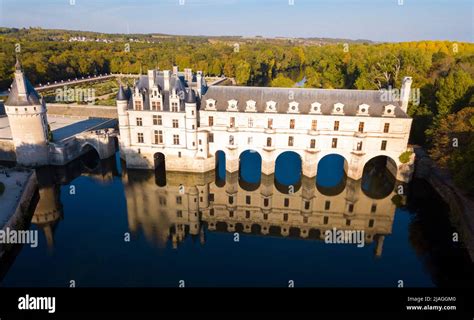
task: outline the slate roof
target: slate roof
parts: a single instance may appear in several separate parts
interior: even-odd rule
[[[212,99],[216,101],[216,110],[225,112],[228,106],[228,101],[234,99],[238,101],[238,111],[244,112],[247,104],[248,99],[256,101],[256,106],[257,112],[265,112],[267,101],[272,101],[276,102],[276,108],[278,113],[287,113],[290,102],[295,101],[299,103],[298,109],[301,114],[309,113],[312,103],[317,102],[321,104],[321,113],[330,115],[333,109],[334,104],[341,103],[344,105],[344,115],[356,115],[359,105],[364,104],[369,105],[369,115],[376,117],[382,116],[385,106],[390,104],[396,106],[395,111],[395,117],[407,118],[407,115],[400,109],[400,102],[394,101],[385,101],[383,93],[377,90],[326,89],[286,88],[250,87],[234,86],[210,86],[202,98],[203,103],[208,99]]]
[[[26,93],[26,97],[18,94],[17,82],[18,81],[14,80],[11,87],[10,93],[4,105],[11,106],[24,106],[41,105],[40,99],[39,95],[34,88],[27,78],[26,78],[22,72],[21,74],[15,74],[15,77],[21,77],[21,80],[25,82]]]
[[[185,109],[186,89],[188,88],[188,84],[184,78],[184,73],[179,72],[177,75],[170,73],[170,91],[163,90],[165,86],[164,83],[164,76],[163,72],[157,72],[155,76],[154,82],[158,87],[160,91],[163,96],[163,111],[169,111],[170,108],[169,103],[169,98],[171,90],[174,88],[180,98],[180,111],[184,111]],[[144,99],[144,110],[151,110],[149,98],[149,93],[151,88],[149,88],[148,75],[141,75],[139,79],[136,81],[134,90],[137,87],[141,93],[142,92]],[[129,99],[128,109],[133,109],[133,104],[132,99]],[[196,87],[196,85],[192,83],[188,83],[192,87]],[[179,95],[182,90],[183,94]]]

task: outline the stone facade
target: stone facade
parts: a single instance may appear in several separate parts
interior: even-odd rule
[[[129,168],[154,169],[157,155],[164,154],[167,171],[206,172],[215,168],[216,151],[223,151],[226,156],[226,170],[230,172],[238,171],[240,154],[247,150],[255,150],[262,158],[262,174],[274,174],[276,160],[281,153],[289,151],[297,153],[302,159],[302,171],[305,176],[312,177],[316,175],[319,161],[329,154],[338,154],[345,158],[348,177],[356,180],[362,177],[364,165],[371,159],[377,156],[389,157],[390,169],[399,181],[408,181],[411,176],[414,158],[407,164],[402,164],[398,158],[407,148],[412,119],[406,114],[411,83],[411,78],[404,78],[400,101],[388,101],[384,92],[369,90],[341,90],[278,88],[261,88],[226,86],[207,86],[199,72],[195,76],[187,69],[183,74],[175,67],[173,72],[152,70],[138,80],[134,88],[121,88],[117,98],[117,105],[119,118],[121,154]]]

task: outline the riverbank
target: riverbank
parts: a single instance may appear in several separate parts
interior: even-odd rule
[[[24,228],[25,216],[37,190],[37,180],[35,172],[33,170],[25,169],[9,169],[1,167],[0,170],[0,181],[4,184],[5,188],[4,193],[0,197],[1,204],[0,209],[0,230],[15,230]],[[8,250],[10,246],[7,244],[0,243],[0,260]]]
[[[449,206],[450,210],[450,219],[459,233],[459,240],[463,242],[470,256],[472,261],[474,261],[474,201],[466,195],[466,193],[455,185],[449,173],[445,170],[438,168],[422,147],[415,147],[416,161],[415,177],[425,179],[436,191]]]

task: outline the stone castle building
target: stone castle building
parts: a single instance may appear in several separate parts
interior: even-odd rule
[[[274,173],[276,160],[283,152],[296,152],[302,160],[302,174],[308,177],[316,176],[319,161],[328,155],[335,154],[343,156],[346,162],[345,167],[348,177],[356,180],[362,177],[364,165],[371,159],[378,156],[387,156],[387,166],[399,181],[408,181],[411,175],[413,158],[406,164],[401,163],[399,156],[406,151],[412,120],[407,114],[412,78],[404,77],[400,98],[389,102],[383,92],[374,90],[359,90],[243,87],[239,86],[207,86],[201,72],[194,74],[188,69],[181,73],[175,66],[172,71],[149,70],[147,75],[141,75],[133,88],[120,88],[117,98],[117,104],[119,119],[121,155],[129,168],[152,169],[164,161],[167,171],[206,172],[215,169],[216,152],[224,151],[227,172],[236,172],[239,168],[239,156],[248,149],[258,152],[262,159],[261,172],[267,175]]]

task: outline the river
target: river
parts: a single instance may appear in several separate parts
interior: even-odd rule
[[[93,152],[63,168],[42,168],[37,171],[40,184],[37,204],[28,220],[31,229],[39,231],[39,247],[20,247],[2,262],[1,285],[8,287],[67,287],[73,284],[78,287],[175,287],[184,284],[188,287],[245,286],[285,287],[292,283],[298,287],[398,287],[402,282],[404,287],[472,287],[474,283],[473,266],[462,244],[452,241],[453,228],[449,219],[449,209],[424,181],[414,179],[408,187],[407,196],[402,202],[397,195],[394,181],[377,164],[358,181],[348,179],[336,158],[316,179],[299,176],[297,159],[287,158],[275,175],[263,176],[256,172],[252,154],[246,155],[239,173],[229,174],[220,163],[214,172],[199,174],[126,170],[119,156],[100,162]],[[325,236],[327,231],[350,230],[359,232],[357,242],[336,243]]]

